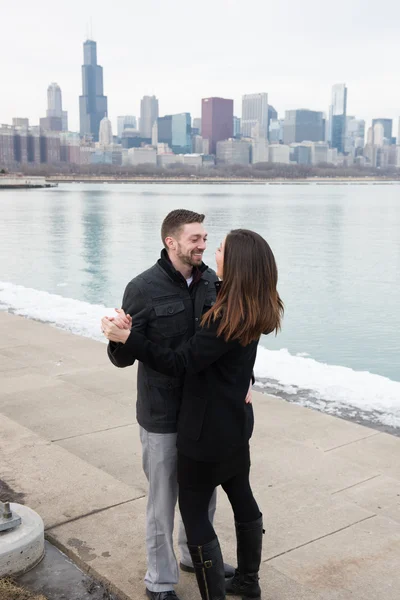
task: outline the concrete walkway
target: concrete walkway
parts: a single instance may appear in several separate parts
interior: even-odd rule
[[[13,489],[24,494],[25,502],[42,515],[46,526],[47,537],[89,573],[109,583],[121,599],[144,599],[146,482],[141,467],[141,451],[135,415],[135,369],[118,370],[108,362],[105,345],[66,333],[46,325],[0,312],[0,478]],[[255,394],[256,427],[252,445],[252,476],[254,491],[265,515],[266,531],[261,574],[264,600],[398,600],[400,596],[400,442],[399,438],[290,404],[276,398]],[[235,544],[232,514],[226,499],[221,491],[216,526],[227,561],[235,562]],[[182,574],[177,591],[183,600],[199,599],[192,575]]]

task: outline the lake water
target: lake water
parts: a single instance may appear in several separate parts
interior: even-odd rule
[[[279,270],[279,289],[286,307],[283,331],[276,337],[263,338],[257,361],[257,376],[268,391],[282,394],[290,399],[338,414],[355,415],[360,412],[369,419],[390,426],[400,427],[400,185],[206,185],[64,184],[55,189],[0,191],[0,307],[99,339],[99,316],[120,304],[125,285],[134,276],[155,262],[161,249],[160,228],[163,217],[172,209],[182,207],[205,213],[209,240],[205,261],[214,268],[214,250],[231,228],[242,227],[256,230],[268,240],[275,254]]]

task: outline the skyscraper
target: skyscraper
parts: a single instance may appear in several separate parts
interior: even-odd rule
[[[182,114],[171,115],[167,115],[163,117],[159,117],[156,122],[157,124],[157,133],[158,143],[162,144],[166,144],[177,154],[191,153],[191,117],[189,113],[180,113]]]
[[[231,138],[227,140],[217,142],[216,147],[216,152],[217,164],[242,165],[249,165],[250,161],[250,145],[249,141]]]
[[[62,113],[62,96],[60,86],[54,82],[49,85],[47,92],[48,103],[47,116],[49,117],[61,117]]]
[[[112,126],[111,122],[106,116],[100,121],[99,134],[99,143],[105,146],[111,145],[113,141]]]
[[[234,116],[233,119],[233,137],[238,138],[241,136],[241,118]]]
[[[218,141],[228,140],[233,137],[233,100],[214,97],[208,98],[202,100],[202,138],[209,141],[209,151],[212,155],[216,153],[216,145]]]
[[[18,118],[18,117],[12,119],[12,126],[15,127],[19,127],[28,128],[29,126],[29,119],[27,118]]]
[[[40,126],[43,131],[68,131],[68,118],[67,111],[62,111],[62,96],[60,86],[54,82],[49,85],[47,92],[47,106],[46,117],[40,119]]]
[[[385,133],[384,129],[384,125],[380,122],[376,122],[372,127],[373,127],[373,141],[374,145],[378,147],[382,147],[384,144]]]
[[[96,142],[98,139],[101,120],[107,115],[107,98],[103,93],[103,68],[97,64],[97,49],[96,42],[88,39],[84,44],[84,63],[82,67],[82,94],[80,97],[80,132],[81,136],[91,136]]]
[[[356,152],[364,147],[365,137],[365,121],[361,119],[357,119],[352,116],[347,117],[346,134],[346,139],[345,152],[350,153],[354,155],[358,153]]]
[[[367,143],[364,149],[364,155],[373,167],[381,166],[381,160],[384,155],[384,128],[383,124],[379,122],[372,126],[368,129],[367,138]]]
[[[254,164],[262,162],[268,162],[268,140],[266,136],[266,133],[263,127],[262,128],[259,122],[252,128],[251,153],[251,162]]]
[[[284,144],[299,143],[306,141],[314,141],[316,142],[324,140],[324,122],[323,113],[306,109],[286,111],[284,123]]]
[[[141,101],[140,124],[140,132],[142,137],[151,139],[152,135],[152,130],[154,123],[157,119],[159,115],[159,106],[158,99],[154,96],[144,96]]]
[[[252,128],[258,123],[265,134],[266,138],[268,134],[268,93],[258,93],[256,94],[250,94],[242,96],[242,108],[241,129],[243,137],[251,137]]]
[[[182,113],[180,114],[176,114],[172,116],[172,150],[178,154],[186,154],[191,152],[191,117],[190,113]]]
[[[156,120],[155,123],[153,125],[152,132],[151,145],[157,147],[158,141],[158,123]]]
[[[62,131],[68,131],[68,112],[63,110],[62,113]]]
[[[268,138],[269,142],[274,144],[283,143],[284,127],[284,119],[271,119],[270,123],[269,128]]]
[[[278,114],[277,112],[272,105],[268,105],[268,132],[267,138],[269,135],[269,131],[270,125],[272,120],[277,120],[278,118]]]
[[[118,138],[122,138],[122,132],[127,128],[132,129],[136,129],[137,127],[137,120],[135,116],[131,115],[126,115],[122,116],[118,116],[117,119],[117,134]]]
[[[171,149],[172,145],[172,115],[166,115],[157,119],[157,131],[158,143],[163,144],[167,144]]]
[[[386,138],[390,144],[392,139],[393,133],[393,121],[392,119],[382,118],[377,118],[379,119],[374,119],[372,120],[372,124],[373,128],[376,124],[382,124],[382,125],[384,129],[384,138]]]
[[[341,153],[345,153],[346,131],[347,97],[347,88],[345,84],[335,84],[332,89],[332,102],[330,110],[330,126],[331,132],[330,139],[332,148],[336,148]]]
[[[193,129],[197,129],[198,130],[198,134],[201,135],[201,118],[193,118],[193,123],[192,125]]]

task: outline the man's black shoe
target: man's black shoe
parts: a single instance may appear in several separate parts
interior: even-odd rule
[[[165,591],[161,592],[153,592],[149,590],[146,587],[146,594],[150,600],[179,600],[179,599],[174,590]]]
[[[235,574],[235,569],[231,565],[224,563],[225,578],[232,578]],[[195,569],[191,566],[188,566],[182,563],[180,563],[180,569],[184,572],[191,573],[195,573]]]

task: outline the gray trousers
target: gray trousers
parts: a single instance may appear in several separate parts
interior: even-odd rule
[[[173,547],[173,535],[175,511],[178,497],[176,433],[159,434],[148,432],[140,426],[140,435],[142,446],[143,469],[149,483],[147,510],[146,542],[147,550],[147,570],[145,578],[146,587],[152,592],[160,592],[172,590],[174,585],[178,582],[179,570]],[[181,519],[179,519],[178,543],[180,552],[180,561],[187,566],[192,566],[191,558],[188,550],[185,530]],[[216,490],[210,502],[209,515],[210,521],[213,522],[216,506]]]

